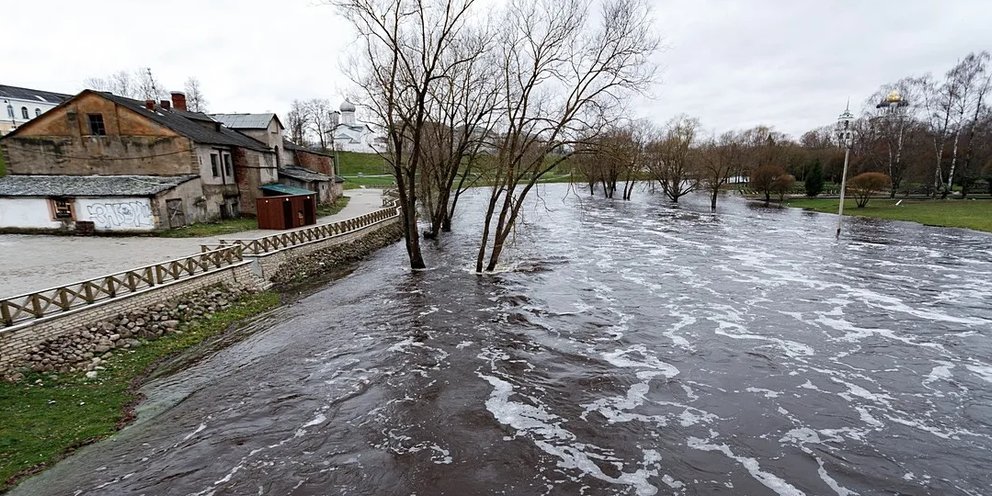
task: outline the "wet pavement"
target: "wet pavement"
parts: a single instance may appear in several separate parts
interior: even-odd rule
[[[266,236],[279,232],[275,230],[252,230],[227,235],[201,238],[163,238],[143,236],[97,236],[89,237],[38,235],[0,234],[0,298],[37,291],[56,286],[98,277],[142,266],[188,256],[200,252],[201,244],[214,244],[219,239],[248,239]],[[381,190],[372,189],[346,190],[345,195],[351,198],[347,206],[339,213],[319,218],[318,223],[330,223],[359,216],[381,208]]]
[[[481,196],[466,198],[452,237],[424,248],[431,270],[408,272],[401,244],[384,249],[344,279],[253,324],[260,332],[187,370],[146,385],[137,423],[110,439],[87,448],[13,490],[13,495],[313,495],[628,494],[827,495],[836,494],[975,495],[992,493],[989,464],[992,441],[992,235],[869,219],[849,219],[842,240],[833,240],[834,216],[754,206],[732,198],[710,215],[704,198],[688,198],[676,209],[657,196],[641,192],[629,203],[575,195],[555,184],[528,208],[501,273],[479,277],[471,272]]]

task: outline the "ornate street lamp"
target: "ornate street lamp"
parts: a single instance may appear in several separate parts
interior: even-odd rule
[[[845,148],[845,155],[840,192],[840,201],[838,215],[838,223],[836,231],[836,237],[838,240],[841,232],[846,186],[846,178],[849,160],[850,151],[853,145],[853,125],[854,117],[849,110],[849,101],[848,105],[844,112],[839,116],[836,128],[836,134],[839,144]]]

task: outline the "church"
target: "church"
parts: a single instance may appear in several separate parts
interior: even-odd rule
[[[370,124],[356,119],[356,106],[346,99],[340,106],[340,112],[336,113],[337,119],[332,132],[332,145],[335,150],[342,151],[365,153],[382,153],[386,151],[386,138],[377,135]]]

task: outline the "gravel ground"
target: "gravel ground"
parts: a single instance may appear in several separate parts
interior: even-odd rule
[[[76,281],[84,280],[141,266],[186,256],[199,252],[201,244],[215,242],[219,237],[178,239],[150,237],[89,237],[0,234],[0,298],[31,292]],[[357,189],[347,191],[345,195],[351,198],[348,205],[338,214],[320,218],[318,223],[327,223],[358,216],[381,207],[381,189]],[[270,230],[254,230],[222,236],[229,239],[257,238],[277,232]]]

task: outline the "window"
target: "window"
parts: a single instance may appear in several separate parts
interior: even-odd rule
[[[22,107],[21,110],[22,118],[25,119],[30,119],[29,113],[27,107]]]
[[[234,177],[231,158],[231,154],[225,154],[223,155],[225,170],[225,172],[228,177]]]
[[[211,154],[210,157],[211,165],[211,169],[213,177],[220,177],[219,168],[219,162],[217,154]]]
[[[102,114],[88,114],[89,126],[91,135],[99,135],[101,136],[106,135],[106,131],[104,123]]]
[[[71,220],[75,217],[73,215],[72,200],[65,198],[52,198],[51,202],[54,220]]]
[[[12,105],[8,104],[7,106],[7,110],[8,118],[14,119],[13,118],[15,117],[14,110]]]
[[[36,117],[40,116],[42,112],[40,108],[35,108],[35,117]]]

